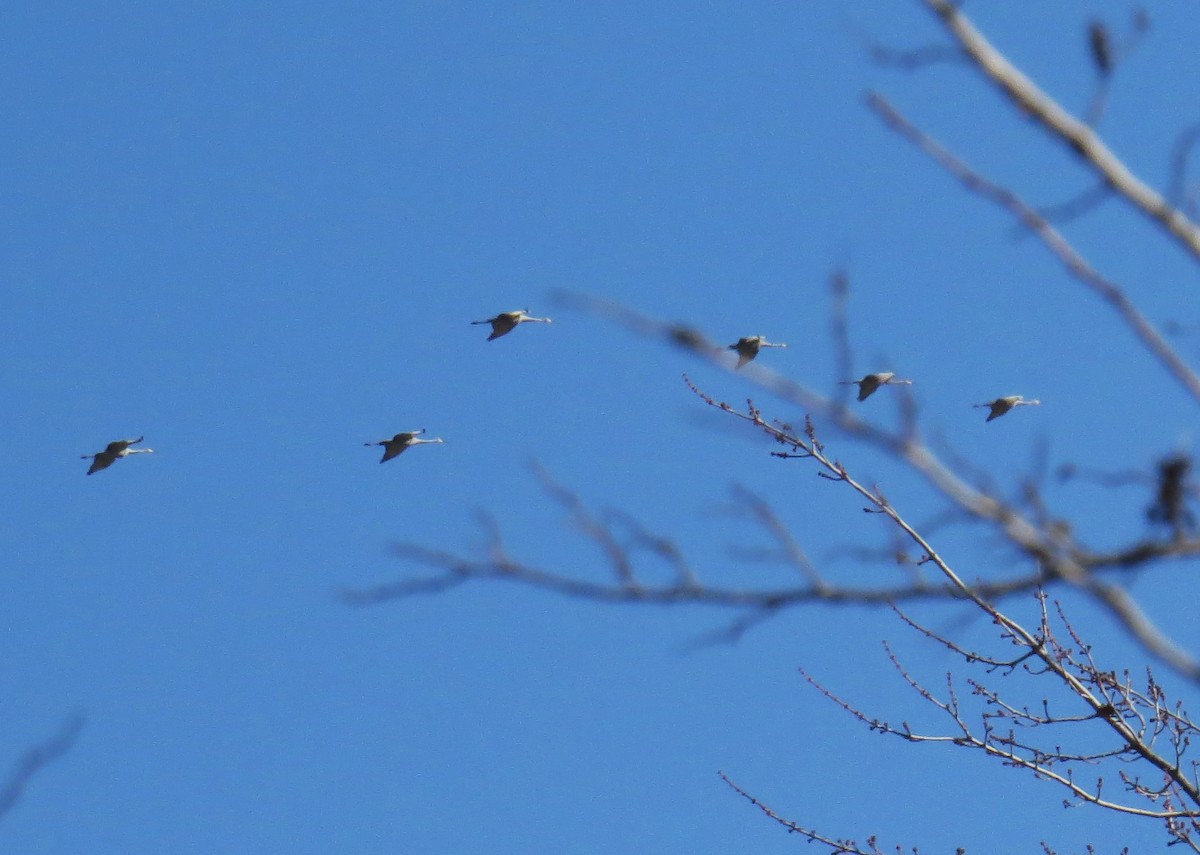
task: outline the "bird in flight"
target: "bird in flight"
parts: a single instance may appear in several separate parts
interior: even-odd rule
[[[1011,395],[998,398],[987,403],[973,405],[977,408],[990,408],[990,413],[985,421],[989,422],[1007,413],[1015,407],[1029,405],[1041,405],[1040,400],[1025,400],[1019,395]]]
[[[385,450],[379,463],[383,463],[398,456],[410,447],[421,444],[444,443],[443,438],[419,439],[419,435],[425,433],[425,428],[419,430],[397,433],[390,439],[364,443],[365,446],[382,446]]]
[[[762,336],[741,337],[736,343],[729,345],[727,349],[735,351],[738,355],[738,361],[735,367],[739,369],[758,355],[761,348],[766,347],[774,347],[787,348],[786,343],[770,343]]]
[[[487,340],[491,341],[509,333],[522,323],[531,322],[552,323],[551,319],[530,316],[527,309],[500,313],[490,319],[470,322],[474,325],[491,324],[492,331]]]
[[[865,375],[862,379],[853,381],[841,381],[841,385],[857,385],[860,389],[856,400],[863,401],[884,385],[895,385],[900,384],[911,385],[913,381],[906,379],[896,379],[894,372],[880,372]]]
[[[144,440],[144,436],[133,439],[123,439],[110,442],[103,451],[93,454],[82,455],[80,459],[89,459],[93,461],[86,474],[89,475],[109,467],[118,459],[133,454],[154,452],[153,448],[132,448],[131,446]]]

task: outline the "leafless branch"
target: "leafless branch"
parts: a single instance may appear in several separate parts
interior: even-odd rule
[[[850,387],[839,383],[851,378],[854,373],[853,356],[848,329],[847,306],[849,298],[850,286],[849,278],[843,270],[837,270],[830,277],[829,283],[832,297],[830,318],[831,336],[834,343],[834,362],[837,375],[834,379],[837,391],[835,398],[837,404],[844,407],[850,400]]]
[[[1145,688],[1136,688],[1127,673],[1123,678],[1099,668],[1092,651],[1070,624],[1060,606],[1056,606],[1057,622],[1068,638],[1062,641],[1047,611],[1045,595],[1040,595],[1041,620],[1037,635],[1028,634],[1011,621],[997,621],[1003,638],[1017,649],[1018,656],[1008,659],[971,651],[898,612],[908,625],[960,657],[967,666],[984,667],[988,675],[1017,679],[1017,689],[1045,694],[1034,685],[1048,679],[1084,702],[1085,712],[1056,713],[1054,707],[1067,701],[1013,702],[980,679],[966,678],[971,697],[979,700],[978,724],[972,723],[967,702],[961,697],[952,674],[945,675],[945,690],[935,693],[903,666],[893,651],[885,644],[888,658],[905,683],[948,721],[949,733],[925,734],[903,721],[899,726],[867,714],[801,669],[809,684],[871,730],[915,743],[940,743],[977,751],[1067,789],[1073,799],[1119,813],[1163,822],[1171,844],[1197,850],[1200,827],[1200,791],[1196,784],[1197,762],[1183,762],[1188,749],[1200,731],[1178,704],[1168,705],[1164,691],[1148,672]],[[1096,725],[1115,733],[1115,746],[1071,750],[1070,744],[1096,744]],[[1126,801],[1104,796],[1104,769],[1119,776]],[[1154,781],[1144,781],[1136,767],[1148,764]],[[1095,769],[1089,784],[1080,773],[1087,767]]]
[[[843,23],[847,33],[859,44],[861,48],[877,65],[908,70],[917,70],[931,65],[951,63],[966,63],[970,61],[958,46],[947,44],[933,44],[912,48],[899,48],[883,43],[857,23],[848,20]]]
[[[929,45],[912,49],[898,49],[878,43],[873,43],[868,46],[868,51],[873,61],[882,66],[889,66],[909,70],[914,70],[935,64],[950,63],[964,63],[967,57],[959,49],[949,45]]]
[[[800,574],[806,578],[809,587],[816,592],[827,592],[830,587],[821,576],[807,555],[796,541],[791,532],[778,517],[771,506],[761,496],[738,484],[734,489],[736,498],[753,516],[776,542],[778,555],[787,563],[797,569]]]
[[[873,836],[867,838],[864,848],[852,839],[837,839],[825,836],[784,817],[732,781],[724,772],[717,772],[721,780],[735,792],[761,811],[767,817],[783,827],[790,833],[798,834],[806,838],[807,842],[821,844],[827,847],[833,855],[884,855],[883,850],[878,848],[877,839]],[[958,848],[955,855],[965,855],[965,849]]]
[[[1200,227],[1153,189],[1138,178],[1107,146],[1091,127],[1073,116],[1018,69],[976,29],[955,3],[945,0],[923,0],[980,71],[1026,115],[1041,125],[1055,138],[1060,140],[1101,178],[1139,211],[1166,230],[1195,260],[1200,261]]]
[[[1076,219],[1097,208],[1100,204],[1112,197],[1112,188],[1106,184],[1099,184],[1080,193],[1071,199],[1054,205],[1043,206],[1037,209],[1038,214],[1046,220],[1060,224]],[[1017,227],[1021,234],[1028,233],[1022,224]]]
[[[548,495],[569,511],[575,524],[600,547],[607,558],[614,573],[621,584],[631,588],[640,588],[628,552],[619,542],[610,526],[594,516],[576,494],[554,480],[541,464],[534,463],[533,471]]]
[[[1065,238],[1047,220],[1009,189],[990,181],[912,123],[884,98],[876,93],[869,93],[868,105],[888,126],[927,154],[969,190],[1000,206],[1016,217],[1021,224],[1044,243],[1073,277],[1079,280],[1113,307],[1134,334],[1196,401],[1200,403],[1200,377],[1182,358],[1148,318],[1141,312],[1118,285],[1104,277],[1083,258]]]
[[[1196,191],[1188,188],[1188,169],[1191,156],[1200,138],[1200,121],[1187,127],[1177,137],[1172,151],[1168,198],[1173,205],[1187,212],[1191,216],[1196,216]]]
[[[16,761],[7,779],[0,787],[0,818],[11,811],[21,798],[30,780],[43,768],[69,751],[74,744],[83,726],[85,720],[82,714],[77,713],[70,716],[51,737],[27,750]]]

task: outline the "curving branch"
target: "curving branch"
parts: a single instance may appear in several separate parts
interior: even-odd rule
[[[69,717],[51,737],[25,751],[17,760],[7,780],[0,784],[0,818],[11,811],[19,801],[31,779],[44,767],[68,752],[74,744],[84,724],[84,717],[77,713]]]
[[[1017,68],[975,28],[956,3],[945,0],[923,0],[978,69],[1025,114],[1040,124],[1054,137],[1061,141],[1121,196],[1152,221],[1167,231],[1195,260],[1200,261],[1200,227],[1159,193],[1141,180],[1111,151],[1095,131],[1060,105]]]
[[[911,122],[878,93],[868,93],[867,104],[889,127],[929,156],[970,191],[1000,206],[1017,218],[1020,224],[1041,240],[1073,277],[1080,281],[1109,304],[1143,344],[1196,401],[1200,403],[1200,378],[1149,319],[1142,313],[1118,285],[1100,274],[1041,214],[1009,189],[989,180]]]
[[[1192,216],[1196,216],[1196,192],[1188,189],[1188,176],[1189,162],[1196,146],[1200,139],[1200,123],[1195,123],[1182,130],[1174,144],[1171,157],[1171,171],[1168,196],[1172,205],[1182,208]]]
[[[723,772],[719,770],[718,775],[727,786],[759,810],[769,819],[783,827],[790,833],[798,834],[805,838],[807,842],[821,844],[829,848],[833,855],[885,855],[884,850],[879,849],[877,838],[872,835],[865,840],[865,848],[852,839],[831,838],[783,816],[738,785]],[[966,855],[966,849],[958,848],[955,855]]]
[[[1045,205],[1035,210],[1047,221],[1062,224],[1079,218],[1097,208],[1112,196],[1112,188],[1106,184],[1100,183],[1063,202],[1052,205]],[[1019,227],[1021,234],[1025,231],[1023,227]]]

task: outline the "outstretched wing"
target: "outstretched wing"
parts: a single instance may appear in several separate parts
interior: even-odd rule
[[[391,442],[383,443],[385,450],[379,462],[384,463],[398,456],[405,451],[407,447],[403,442],[392,441]]]
[[[93,461],[86,474],[89,475],[107,468],[113,464],[117,458],[116,454],[112,454],[107,451],[93,455]]]
[[[507,334],[514,330],[518,324],[516,319],[510,314],[504,313],[491,320],[492,331],[487,340],[491,341]]]

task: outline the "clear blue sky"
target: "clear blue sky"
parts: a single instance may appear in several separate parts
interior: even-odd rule
[[[933,680],[955,663],[912,639],[891,617],[858,609],[789,612],[733,645],[681,654],[683,644],[733,615],[586,604],[492,583],[364,610],[341,605],[333,592],[418,573],[388,551],[397,540],[478,553],[477,508],[494,511],[521,559],[597,578],[604,565],[528,474],[534,457],[593,505],[620,507],[681,542],[706,579],[789,583],[788,571],[733,561],[727,549],[762,537],[726,511],[733,482],[751,485],[774,503],[812,555],[888,539],[850,497],[703,408],[679,380],[685,369],[714,394],[744,400],[745,381],[551,301],[555,288],[608,297],[658,317],[688,321],[722,342],[758,332],[792,345],[759,358],[824,390],[834,381],[826,277],[839,264],[852,275],[851,324],[859,370],[891,367],[915,378],[926,424],[1008,484],[1044,437],[1054,462],[1137,467],[1193,438],[1190,405],[1114,321],[1003,215],[970,197],[867,114],[861,96],[874,87],[970,160],[1041,204],[1064,201],[1092,181],[966,67],[943,65],[910,74],[870,64],[860,34],[912,48],[941,38],[918,3],[467,3],[109,4],[34,2],[9,7],[3,21],[0,159],[0,422],[10,449],[3,472],[0,770],[77,708],[88,718],[74,750],[38,775],[0,827],[0,851],[15,853],[784,853],[802,846],[722,786],[718,768],[785,814],[829,833],[945,851],[1035,851],[1039,839],[1158,846],[1157,829],[1058,806],[1062,793],[977,758],[872,736],[801,682],[800,664],[879,715],[922,722],[929,714],[889,671],[879,641],[891,638]],[[1117,151],[1150,182],[1162,184],[1176,131],[1195,118],[1195,9],[1154,9],[1155,29],[1118,75],[1104,127]],[[1195,268],[1114,202],[1068,228],[1072,239],[1156,317],[1191,325],[1181,350],[1196,356]],[[1083,110],[1093,86],[1082,30],[1098,3],[1013,2],[968,8],[991,37],[1069,108]],[[1140,532],[1145,496],[1080,489],[1053,495],[1098,543]],[[848,443],[835,451],[920,520],[939,507],[908,475]],[[989,537],[951,529],[942,543],[967,577],[1019,566]],[[1137,584],[1157,620],[1194,644],[1194,619],[1172,607],[1177,568]],[[446,440],[381,466],[363,443],[419,426]],[[86,479],[80,455],[142,433],[155,450]],[[519,306],[555,319],[490,343],[468,322]],[[988,426],[969,404],[1013,392],[1047,402]],[[842,582],[883,583],[896,568],[839,559],[822,565]],[[991,634],[957,609],[925,612],[982,644]],[[1112,637],[1111,667],[1138,666],[1142,657]],[[1102,5],[1120,25],[1131,5]],[[1108,624],[1082,613],[1103,640]]]

